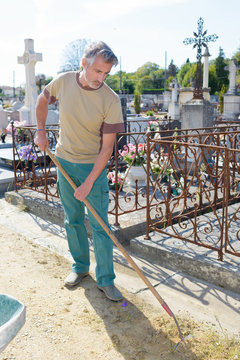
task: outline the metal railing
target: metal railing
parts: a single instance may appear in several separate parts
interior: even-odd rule
[[[176,135],[163,140],[152,139],[148,136],[147,145],[147,209],[146,216],[147,220],[146,233],[146,239],[150,238],[150,232],[154,231],[208,248],[218,252],[218,258],[222,261],[224,251],[233,255],[240,256],[240,237],[237,224],[238,219],[237,214],[240,208],[237,204],[234,212],[229,215],[228,210],[229,204],[240,202],[240,131],[219,132],[191,135]]]
[[[240,141],[240,129],[239,125],[233,125],[209,128],[164,130],[160,132],[134,132],[118,134],[112,156],[108,164],[108,173],[113,173],[116,179],[121,176],[121,184],[111,184],[110,195],[109,213],[115,217],[115,224],[119,226],[119,218],[123,215],[141,211],[141,216],[145,218],[147,224],[146,237],[152,231],[158,231],[217,251],[219,259],[223,259],[223,251],[239,256],[240,235],[237,231],[231,239],[234,224],[237,220],[238,205],[235,213],[228,215],[228,204],[240,201],[240,163],[239,159]],[[56,182],[56,169],[49,157],[41,153],[34,143],[35,127],[20,127],[22,128],[13,130],[13,144],[15,183],[15,190],[26,188],[43,194],[46,200],[59,197]],[[136,147],[135,159],[145,158],[140,164],[145,180],[138,180],[132,177],[132,171],[135,167],[134,161],[127,163],[121,154],[123,149],[129,150],[131,145]],[[51,150],[54,153],[58,135],[58,125],[46,126]],[[138,150],[138,144],[148,144],[141,155]],[[211,222],[200,217],[211,213]],[[28,151],[23,157],[23,149],[26,145]],[[218,229],[218,236],[214,235],[214,228]]]

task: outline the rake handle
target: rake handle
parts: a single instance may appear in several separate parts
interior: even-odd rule
[[[115,236],[94,209],[86,198],[85,198],[83,202],[108,235],[130,264],[131,264],[133,268],[144,282],[152,293],[163,307],[168,313],[170,316],[174,316],[173,315],[171,311],[165,302],[150,282],[145,276],[138,266],[128,253]],[[53,162],[58,168],[75,191],[77,188],[76,184],[74,182],[67,173],[59,162],[51,152],[48,148],[45,150]]]

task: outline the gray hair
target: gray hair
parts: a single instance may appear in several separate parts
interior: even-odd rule
[[[110,63],[115,66],[118,64],[118,60],[116,56],[108,45],[101,41],[97,42],[95,42],[90,44],[86,46],[84,53],[83,58],[86,58],[87,62],[88,65],[92,64],[95,60],[97,56],[102,56],[102,57],[106,63]]]

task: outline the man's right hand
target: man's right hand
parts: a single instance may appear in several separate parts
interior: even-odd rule
[[[39,147],[42,152],[44,152],[46,148],[50,147],[49,146],[49,142],[45,131],[40,131],[36,133],[38,134],[37,135],[34,139],[34,143]]]

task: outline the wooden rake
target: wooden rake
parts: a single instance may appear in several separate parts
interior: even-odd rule
[[[176,349],[180,342],[185,342],[178,323],[175,316],[167,304],[163,299],[158,293],[154,287],[146,277],[141,270],[128,253],[115,236],[90,204],[87,199],[84,199],[84,204],[89,210],[105,231],[110,238],[111,238],[113,242],[121,252],[126,259],[146,285],[164,309],[174,320],[176,324],[180,338],[181,339],[174,348]],[[63,175],[75,191],[77,188],[77,186],[66,172],[62,166],[48,148],[44,149],[53,162]]]

